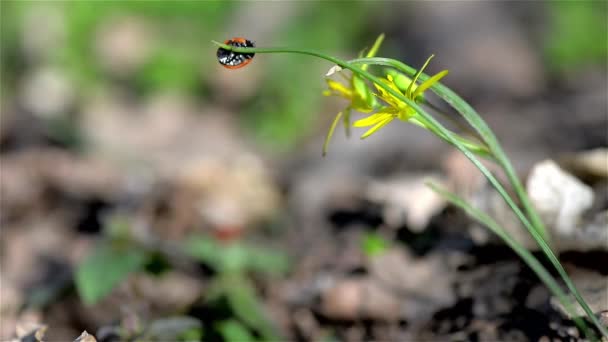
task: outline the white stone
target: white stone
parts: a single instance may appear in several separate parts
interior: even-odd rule
[[[553,161],[547,160],[536,165],[532,170],[527,182],[527,189],[530,199],[546,224],[553,227],[555,232],[559,235],[564,236],[570,236],[575,234],[584,212],[591,208],[594,199],[593,190],[574,177],[564,171]]]

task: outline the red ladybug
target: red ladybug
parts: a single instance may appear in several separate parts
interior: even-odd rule
[[[217,55],[218,61],[223,67],[230,69],[237,69],[245,66],[251,62],[255,54],[256,53],[241,53],[230,51],[220,47],[217,51]],[[236,37],[225,41],[224,44],[236,47],[255,47],[255,44],[251,41],[240,37]]]

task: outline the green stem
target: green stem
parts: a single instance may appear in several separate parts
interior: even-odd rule
[[[469,127],[464,124],[463,122],[459,121],[452,117],[448,113],[444,113],[442,109],[426,100],[425,99],[422,103],[433,110],[436,113],[447,121],[451,123],[454,127],[458,129],[465,134],[466,134],[475,139],[477,143],[486,145],[482,138],[478,132],[474,131]]]
[[[389,93],[410,106],[418,113],[430,130],[439,132],[446,137],[449,142],[459,150],[475,165],[494,187],[503,199],[518,217],[553,264],[564,281],[590,319],[603,334],[608,337],[608,331],[599,321],[582,297],[541,234],[529,221],[510,197],[502,185],[471,151],[453,137],[453,133],[445,128],[414,101],[406,97],[383,83],[380,79],[368,72],[345,61],[319,52],[289,48],[239,48],[213,41],[215,44],[225,49],[243,53],[290,53],[314,56],[327,60],[362,77],[383,88]],[[394,63],[388,63],[387,59],[365,58],[355,61],[364,64],[373,64],[394,66]],[[486,124],[484,133],[493,135]],[[488,141],[489,148],[493,148]]]

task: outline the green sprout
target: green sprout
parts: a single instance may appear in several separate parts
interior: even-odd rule
[[[323,59],[335,64],[341,70],[350,70],[354,76],[368,83],[365,89],[376,88],[380,93],[379,97],[391,108],[385,117],[371,115],[363,121],[354,122],[356,126],[373,126],[363,137],[373,134],[396,117],[428,130],[460,151],[475,165],[497,191],[522,224],[525,229],[535,241],[592,323],[602,335],[608,338],[608,329],[602,324],[586,302],[566,272],[555,253],[549,245],[549,237],[543,224],[531,203],[509,159],[503,150],[494,134],[482,118],[472,107],[453,91],[438,81],[448,72],[444,70],[432,77],[422,73],[428,62],[419,71],[395,59],[376,57],[369,57],[346,61],[315,51],[293,48],[237,48],[213,41],[219,47],[239,53],[287,53],[307,55]],[[502,227],[493,219],[456,195],[431,184],[432,189],[444,197],[453,204],[465,210],[467,214],[480,222],[497,235],[524,260],[562,304],[580,329],[592,340],[599,340],[594,332],[588,328],[587,323],[576,314],[569,299],[556,280],[537,258],[518,242]],[[427,88],[431,90],[459,113],[473,129],[480,138],[481,142],[472,141],[446,128],[430,114],[422,105],[428,105],[422,95]],[[479,158],[484,158],[495,163],[502,169],[515,193],[516,198],[509,194],[504,186]],[[392,68],[391,77],[381,78],[369,72],[367,68],[372,65]],[[329,136],[338,121],[334,120]],[[409,77],[413,77],[412,81],[408,83]],[[407,84],[404,88],[403,81]]]

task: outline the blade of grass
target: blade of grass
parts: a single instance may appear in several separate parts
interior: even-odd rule
[[[566,310],[571,316],[575,323],[585,334],[585,336],[591,336],[597,339],[587,327],[581,319],[575,315],[575,312],[567,296],[558,284],[555,279],[537,259],[533,254],[529,252],[526,248],[510,236],[498,223],[485,213],[469,205],[466,201],[454,194],[432,183],[426,182],[427,186],[454,205],[462,209],[470,216],[484,225],[498,236],[515,252],[522,258],[527,265],[531,268],[562,304]]]

